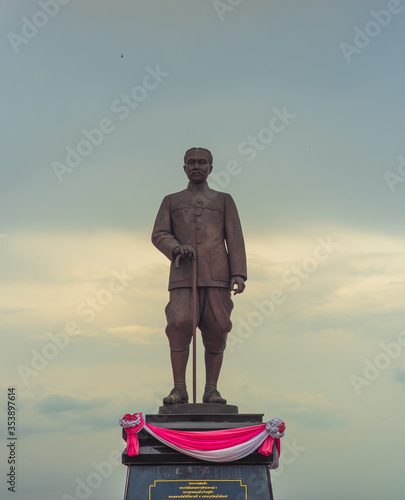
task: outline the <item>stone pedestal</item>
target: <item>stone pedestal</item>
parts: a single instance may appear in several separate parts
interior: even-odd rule
[[[273,500],[270,473],[271,465],[278,461],[276,447],[273,448],[273,454],[267,457],[256,451],[246,457],[236,461],[223,463],[206,462],[178,452],[157,440],[143,429],[138,435],[140,448],[138,456],[128,457],[125,449],[122,456],[122,463],[128,467],[124,500],[214,499],[237,500]],[[161,407],[158,415],[146,415],[146,423],[168,429],[186,431],[201,431],[231,429],[258,425],[262,423],[263,414],[239,414],[236,406],[229,405],[197,404],[181,404]],[[127,435],[123,429],[123,436],[126,441]]]

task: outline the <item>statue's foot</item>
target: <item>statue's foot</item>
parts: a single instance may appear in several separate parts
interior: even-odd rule
[[[171,391],[169,395],[163,399],[163,404],[166,405],[185,403],[188,403],[188,395],[187,390],[174,387]]]
[[[203,403],[212,403],[221,404],[225,404],[228,402],[223,398],[222,398],[219,392],[215,389],[211,390],[209,390],[204,393],[203,398]]]

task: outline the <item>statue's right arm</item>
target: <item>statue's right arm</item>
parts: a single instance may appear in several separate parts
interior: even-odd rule
[[[172,228],[170,210],[170,197],[166,196],[163,200],[157,215],[152,233],[152,242],[169,260],[173,261],[173,251],[180,246],[173,233]]]

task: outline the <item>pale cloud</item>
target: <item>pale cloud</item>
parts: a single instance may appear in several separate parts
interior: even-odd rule
[[[287,422],[294,422],[294,426],[299,426],[315,428],[320,426],[325,427],[334,427],[344,425],[346,421],[339,406],[331,402],[325,393],[311,393],[306,391],[299,393],[293,393],[280,389],[276,388],[277,383],[272,383],[271,378],[268,385],[264,385],[258,386],[252,383],[246,375],[240,375],[235,378],[235,385],[237,388],[237,393],[247,395],[250,408],[263,408],[264,403],[265,409],[272,412],[277,411],[277,415],[265,416],[271,418],[275,416],[280,416]]]
[[[53,394],[41,399],[35,403],[35,406],[40,413],[53,413],[66,412],[78,410],[82,411],[97,408],[102,408],[107,406],[110,402],[108,399],[96,398],[84,399],[80,399],[76,397],[58,394]]]
[[[312,321],[330,316],[343,321],[349,317],[365,318],[377,315],[383,316],[392,313],[398,313],[403,307],[402,300],[405,290],[405,240],[401,238],[393,238],[373,233],[355,233],[337,228],[331,232],[333,241],[340,244],[326,259],[316,261],[314,254],[318,238],[326,239],[325,232],[319,229],[306,236],[299,234],[295,235],[296,241],[292,245],[291,236],[284,239],[283,235],[268,237],[265,233],[260,240],[254,238],[249,245],[253,258],[249,259],[249,279],[247,283],[246,296],[250,299],[248,304],[241,301],[239,310],[245,317],[252,308],[251,302],[269,300],[274,290],[281,290],[285,304],[275,306],[276,312],[288,308],[296,317],[301,316]]]
[[[156,409],[157,401],[153,393],[148,399],[132,394],[130,387],[123,387],[119,390],[111,391],[105,397],[105,390],[101,389],[95,385],[93,390],[84,389],[80,395],[74,395],[72,391],[77,391],[76,378],[72,376],[69,384],[65,385],[57,380],[49,382],[45,385],[18,389],[19,434],[27,438],[37,435],[53,435],[57,433],[84,434],[89,433],[104,432],[115,428],[119,434],[118,418],[129,411],[151,411]],[[99,384],[104,385],[103,377],[99,377]],[[1,409],[1,417],[6,418],[5,411]],[[88,367],[83,373],[88,372]]]
[[[397,367],[396,367],[393,373],[393,377],[394,381],[399,382],[403,387],[405,391],[405,367],[404,369]]]
[[[132,233],[116,231],[97,231],[89,232],[83,231],[69,232],[43,231],[34,232],[24,231],[14,232],[7,245],[3,250],[1,264],[6,281],[46,284],[80,284],[85,280],[95,284],[101,284],[110,277],[111,268],[119,270],[124,266],[130,269],[141,267],[145,260],[151,260],[150,251],[152,247],[149,234],[145,233]]]
[[[152,312],[148,304],[150,300],[161,295],[164,303],[167,286],[167,274],[162,272],[163,260],[157,251],[153,253],[153,247],[147,234],[131,234],[113,232],[88,235],[83,234],[27,233],[14,234],[0,264],[4,278],[0,286],[1,296],[1,309],[4,315],[14,312],[13,326],[31,324],[29,331],[46,318],[45,330],[61,328],[67,321],[77,321],[85,329],[89,323],[100,326],[110,326],[109,322],[116,325],[127,313],[126,323],[133,322],[133,310]],[[90,301],[96,301],[95,305],[88,305]],[[8,324],[8,319],[4,316],[4,322]]]
[[[161,329],[153,328],[147,326],[139,325],[124,325],[126,326],[112,327],[106,327],[106,333],[115,337],[119,337],[128,341],[132,343],[140,345],[151,344],[162,344],[164,340]]]

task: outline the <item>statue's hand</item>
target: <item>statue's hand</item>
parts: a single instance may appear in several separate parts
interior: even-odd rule
[[[182,245],[174,249],[173,253],[173,257],[176,263],[178,264],[179,260],[183,259],[184,258],[194,259],[196,258],[194,250],[191,246],[187,245]]]
[[[243,277],[241,276],[233,276],[231,279],[230,286],[230,290],[234,292],[234,295],[238,294],[243,292],[245,288],[245,281]]]

